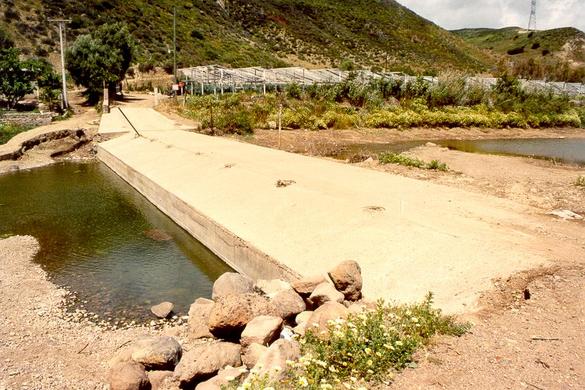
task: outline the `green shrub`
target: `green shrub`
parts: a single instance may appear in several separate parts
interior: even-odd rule
[[[575,184],[576,186],[585,188],[585,176],[579,176],[576,181]]]
[[[0,124],[0,145],[8,142],[12,138],[18,134],[28,130],[32,127],[21,126],[9,124]]]
[[[394,164],[424,169],[433,170],[447,171],[448,169],[447,165],[437,160],[432,160],[429,164],[419,159],[407,156],[403,154],[394,153],[388,152],[384,152],[379,155],[379,162],[382,164]]]

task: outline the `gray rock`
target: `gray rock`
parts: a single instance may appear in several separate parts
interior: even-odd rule
[[[181,358],[182,352],[181,346],[174,338],[166,336],[160,336],[158,337],[149,337],[138,340],[132,347],[132,360],[143,365],[147,370],[173,370]]]
[[[361,293],[363,281],[362,280],[361,269],[358,263],[352,260],[348,260],[341,263],[328,273],[336,289],[342,293],[348,301],[356,301],[360,299],[362,294]]]
[[[311,304],[314,308],[318,307],[329,301],[341,303],[344,301],[344,296],[341,292],[337,291],[333,285],[327,282],[324,282],[317,286],[313,292],[308,299]]]
[[[157,317],[162,319],[167,318],[171,314],[174,307],[174,304],[170,302],[163,302],[159,304],[151,307],[151,312]]]
[[[212,293],[212,299],[216,300],[220,297],[236,294],[241,294],[252,293],[254,289],[254,284],[253,280],[246,276],[238,273],[231,273],[227,272],[220,276],[214,283]]]
[[[277,339],[283,326],[283,321],[281,317],[271,316],[258,316],[251,320],[246,326],[241,335],[240,343],[244,348],[254,343],[263,345],[267,345]]]
[[[286,373],[286,361],[289,360],[293,361],[298,360],[301,352],[299,344],[295,341],[289,341],[280,339],[271,345],[268,349],[260,358],[252,370],[258,378],[267,377],[269,381],[277,381],[283,378]],[[248,381],[252,378],[248,377],[245,381]]]
[[[292,290],[291,284],[283,280],[277,279],[271,280],[258,280],[256,283],[255,288],[261,292],[268,297],[272,298],[282,291]]]
[[[189,329],[188,334],[190,339],[213,338],[208,326],[209,316],[214,305],[214,301],[203,298],[199,298],[190,306],[188,323]]]
[[[229,366],[221,370],[220,370],[216,376],[204,382],[202,382],[196,386],[195,390],[221,390],[229,385],[229,384],[247,374],[248,370],[243,367],[234,368]]]
[[[306,305],[302,297],[293,290],[289,289],[278,293],[272,298],[272,302],[276,308],[278,313],[281,318],[286,319],[295,316],[306,309]]]
[[[214,336],[229,339],[239,339],[241,332],[250,321],[254,318],[263,315],[277,315],[276,307],[266,298],[255,294],[240,294],[238,295],[230,295],[219,298],[211,310],[208,323],[210,331]]]
[[[200,344],[195,346],[185,354],[175,369],[175,376],[180,382],[182,388],[191,386],[218,373],[219,370],[227,366],[237,367],[241,365],[241,346],[237,344],[225,342],[214,342],[212,343]]]
[[[292,288],[299,294],[304,297],[309,297],[317,286],[326,281],[325,277],[321,275],[314,275],[312,276],[303,278],[296,281],[291,284]]]
[[[254,367],[260,358],[269,348],[264,345],[254,343],[248,346],[243,350],[242,357],[242,361],[245,366],[251,369],[253,367]]]
[[[109,376],[109,380],[110,390],[149,390],[152,388],[145,370],[143,366],[135,362],[122,362],[116,364],[110,369]]]

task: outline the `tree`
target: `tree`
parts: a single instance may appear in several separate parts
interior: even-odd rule
[[[67,52],[67,68],[73,80],[78,84],[86,87],[90,100],[94,100],[100,96],[100,91],[105,85],[112,90],[116,84],[122,81],[134,57],[135,51],[135,43],[126,26],[120,23],[104,24],[91,34],[82,35],[77,38],[73,45]]]
[[[7,103],[8,109],[14,108],[17,103],[27,94],[33,91],[33,82],[35,78],[34,68],[32,69],[33,64],[27,61],[21,61],[19,57],[20,53],[18,49],[12,48],[0,51],[0,95],[4,96]]]

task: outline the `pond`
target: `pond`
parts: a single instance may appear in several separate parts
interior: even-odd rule
[[[427,142],[432,142],[443,147],[466,152],[492,154],[530,157],[557,161],[570,164],[585,165],[585,138],[558,138],[554,139],[500,139],[478,140],[435,140],[429,141],[425,140],[388,143],[356,144],[346,146],[343,151],[333,157],[346,159],[356,154],[378,154],[382,152],[389,152],[400,153],[425,144]]]
[[[175,303],[175,313],[185,314],[196,297],[210,297],[213,282],[223,273],[231,270],[227,265],[155,207],[102,163],[87,163],[61,163],[35,170],[18,172],[0,177],[0,236],[13,235],[32,235],[39,241],[41,249],[35,259],[47,273],[53,282],[74,292],[85,309],[106,319],[146,321],[152,319],[150,307],[165,300]]]

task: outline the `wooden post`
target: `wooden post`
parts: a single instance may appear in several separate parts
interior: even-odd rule
[[[281,139],[282,121],[282,110],[283,106],[281,102],[279,105],[278,124],[278,148],[280,151],[281,147]]]
[[[104,82],[103,85],[103,101],[102,112],[104,113],[108,113],[110,112],[109,97],[109,90],[106,82]]]

